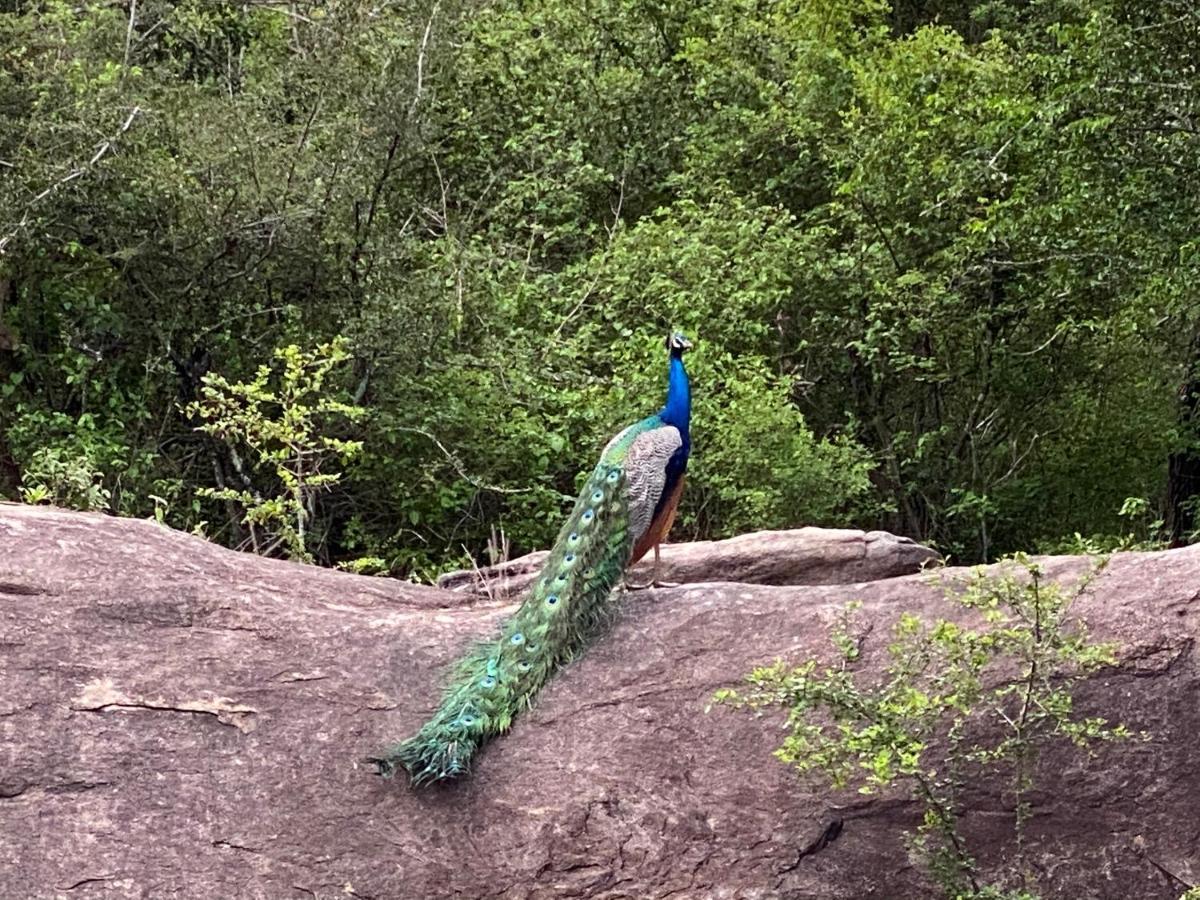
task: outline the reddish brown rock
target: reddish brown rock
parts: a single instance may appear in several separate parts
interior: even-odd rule
[[[878,667],[891,624],[903,609],[928,617],[958,614],[928,573],[865,584],[806,587],[712,584],[632,594],[615,629],[552,683],[508,735],[484,751],[474,776],[454,786],[418,792],[372,775],[363,758],[414,729],[432,706],[445,665],[510,607],[425,588],[239,555],[144,522],[0,504],[0,897],[149,898],[571,898],[913,898],[930,896],[929,885],[906,856],[900,831],[913,826],[918,811],[901,797],[847,798],[799,781],[770,755],[779,732],[772,722],[721,708],[705,713],[711,694],[759,663],[828,651],[827,630],[846,599],[862,601],[865,669]],[[1196,639],[1200,626],[1200,548],[1159,553],[1117,555],[1077,607],[1098,637],[1120,643],[1123,663],[1083,686],[1080,708],[1150,731],[1151,740],[1108,746],[1097,759],[1056,756],[1035,799],[1030,846],[1045,898],[1175,898],[1200,878],[1200,789],[1195,750],[1200,718]],[[978,784],[964,824],[986,870],[1003,862],[1009,812],[996,785]],[[1075,578],[1090,564],[1064,557],[1046,562],[1054,577]]]
[[[807,585],[855,583],[915,573],[940,560],[938,553],[907,538],[880,531],[864,532],[858,530],[809,527],[790,530],[755,532],[724,540],[661,545],[660,581],[682,584],[722,581],[774,585]],[[476,592],[499,600],[519,595],[537,575],[548,553],[540,551],[495,566],[449,573],[438,578],[438,587],[458,592]],[[653,560],[652,553],[632,570],[630,580],[636,584],[650,580]]]

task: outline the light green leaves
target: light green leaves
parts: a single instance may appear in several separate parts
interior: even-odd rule
[[[853,670],[862,650],[854,636],[859,606],[846,606],[830,636],[839,656],[827,667],[812,659],[792,668],[780,662],[747,675],[748,691],[719,691],[713,701],[758,710],[779,706],[786,711],[786,733],[775,755],[805,775],[824,777],[835,787],[871,794],[895,785],[924,808],[924,823],[912,840],[946,896],[988,897],[957,823],[964,809],[961,791],[969,779],[1006,780],[1012,801],[1016,858],[1013,874],[1030,890],[1036,885],[1025,861],[1025,825],[1039,754],[1067,743],[1092,754],[1099,743],[1136,737],[1128,726],[1076,713],[1073,692],[1083,678],[1117,662],[1114,646],[1089,642],[1085,625],[1072,615],[1072,606],[1105,563],[1071,587],[1045,582],[1038,567],[1020,556],[1008,570],[992,577],[979,576],[954,591],[957,604],[982,614],[982,621],[938,619],[932,623],[905,611],[896,619],[881,676],[861,680]]]
[[[251,381],[232,383],[216,373],[205,375],[201,399],[190,405],[188,412],[202,420],[197,429],[221,441],[233,458],[235,470],[250,485],[252,475],[273,478],[273,496],[253,487],[201,488],[201,496],[238,503],[244,511],[243,522],[249,526],[255,551],[268,554],[281,547],[291,559],[313,562],[311,530],[319,495],[341,481],[342,472],[326,470],[327,463],[346,465],[362,452],[363,441],[342,439],[325,432],[340,421],[355,423],[366,417],[366,410],[330,396],[332,372],[351,358],[345,341],[340,338],[309,351],[291,344],[274,351],[275,366],[260,366]],[[240,454],[250,455],[244,464]]]

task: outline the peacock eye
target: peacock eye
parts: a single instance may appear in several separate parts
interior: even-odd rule
[[[552,606],[558,603],[559,598],[556,594],[551,594],[547,596],[546,601],[547,605],[551,605]]]
[[[584,512],[582,518],[584,522],[590,522],[594,517],[594,511],[591,509],[589,509]]]
[[[607,477],[607,482],[615,484],[620,478],[620,469],[613,469]]]
[[[525,640],[524,636],[521,632],[517,632],[512,635],[510,639],[510,643],[516,646],[523,644]]]
[[[568,553],[564,558],[564,563],[569,564],[573,563],[577,557],[572,553]]]
[[[604,496],[603,491],[598,490],[593,493],[591,498],[593,502],[598,503],[602,501]]]
[[[480,680],[480,686],[486,689],[492,689],[496,684],[496,678],[490,675],[489,675]]]
[[[568,538],[568,543],[572,545],[579,543],[579,534],[576,532],[572,532]]]
[[[517,664],[518,672],[525,673],[531,669],[531,665],[527,662],[523,661]]]
[[[526,645],[526,652],[532,654],[537,652],[539,648],[536,644],[531,643]]]

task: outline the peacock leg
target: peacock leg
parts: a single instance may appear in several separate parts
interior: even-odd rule
[[[626,590],[632,591],[648,589],[655,586],[657,582],[657,578],[659,561],[659,548],[657,544],[654,545],[655,557],[655,561],[650,580],[643,583],[635,583],[626,578],[623,583]]]
[[[654,563],[650,580],[644,583],[638,584],[631,582],[627,579],[624,582],[624,587],[628,590],[642,590],[654,587],[663,588],[678,586],[678,583],[666,582],[659,580],[660,562],[661,564],[659,543],[653,546],[654,552]]]
[[[655,587],[664,588],[678,587],[680,583],[661,581],[658,577],[660,566],[660,547],[656,543],[654,547],[655,560],[651,585]]]

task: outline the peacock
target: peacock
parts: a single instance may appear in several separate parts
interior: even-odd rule
[[[504,625],[498,639],[478,646],[460,662],[438,709],[413,737],[396,745],[373,760],[382,775],[390,776],[403,766],[415,786],[451,779],[469,772],[472,757],[487,740],[506,731],[519,711],[531,705],[534,697],[559,668],[577,656],[610,619],[614,608],[609,598],[629,567],[653,548],[655,555],[652,583],[658,584],[659,545],[671,528],[682,491],[690,450],[690,387],[682,356],[693,344],[676,331],[665,340],[669,356],[667,398],[662,410],[625,428],[608,443],[522,605]]]

